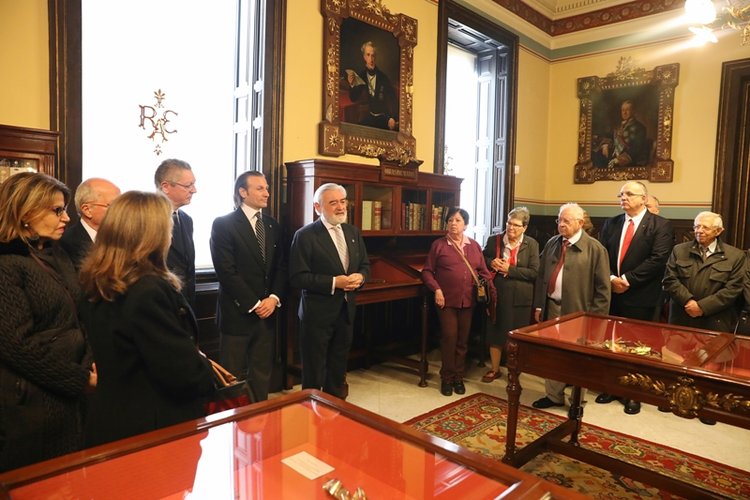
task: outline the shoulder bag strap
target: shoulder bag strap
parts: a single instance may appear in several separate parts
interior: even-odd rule
[[[457,253],[460,255],[467,266],[475,282],[478,287],[480,286],[480,283],[478,278],[474,270],[466,258],[462,250],[461,250],[455,245],[450,245],[453,246]]]

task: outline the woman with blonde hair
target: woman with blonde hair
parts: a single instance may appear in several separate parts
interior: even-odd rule
[[[97,363],[99,382],[96,397],[92,403],[87,426],[86,443],[92,445],[108,442],[200,417],[205,415],[205,404],[215,390],[210,364],[196,347],[193,340],[197,334],[197,325],[191,309],[180,292],[181,282],[165,265],[172,232],[171,205],[167,198],[159,193],[131,191],[122,195],[111,204],[98,232],[96,242],[81,267],[81,280],[87,301],[82,310],[82,316]]]
[[[74,267],[69,257],[57,244],[69,220],[66,209],[70,196],[68,187],[46,174],[25,172],[14,175],[0,185],[0,438],[0,471],[5,471],[77,450],[83,443],[83,416],[82,405],[85,392],[96,385],[96,374],[92,366],[90,352],[78,323],[76,305],[80,292]]]

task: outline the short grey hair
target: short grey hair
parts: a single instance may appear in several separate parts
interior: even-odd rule
[[[190,164],[184,160],[174,159],[166,159],[157,167],[154,178],[155,185],[157,189],[160,189],[162,182],[166,182],[173,183],[175,174],[179,170],[192,170]]]
[[[377,47],[374,42],[370,41],[367,41],[362,44],[361,49],[362,54],[364,54],[366,49],[369,45],[373,50],[376,54],[377,52]]]
[[[520,221],[524,226],[528,226],[530,219],[530,213],[527,207],[521,206],[522,207],[517,207],[510,211],[507,215],[507,220],[515,219]]]
[[[317,188],[314,195],[313,199],[314,203],[320,204],[323,193],[329,191],[334,190],[338,190],[342,192],[345,198],[347,195],[346,189],[342,185],[334,183],[325,183]]]
[[[711,227],[723,229],[723,220],[720,214],[708,211],[703,211],[696,215],[694,220],[696,221],[701,218],[712,218],[713,222]]]
[[[575,216],[576,220],[584,220],[584,210],[577,203],[573,202],[562,204],[559,210],[559,214],[562,214],[564,211],[571,210]]]

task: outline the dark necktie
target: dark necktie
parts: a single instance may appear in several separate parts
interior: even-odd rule
[[[265,242],[265,229],[262,220],[262,215],[259,210],[255,215],[256,219],[255,226],[255,231],[258,242],[263,260],[265,263],[265,249],[266,251]]]
[[[618,271],[621,264],[627,252],[633,238],[634,232],[634,224],[633,219],[630,219],[623,240],[620,252],[618,266]]]
[[[708,248],[701,245],[699,245],[699,250],[701,257],[702,260],[705,261],[708,255]]]
[[[183,236],[178,212],[174,211],[172,214],[173,226],[173,243],[179,248],[183,248]]]
[[[564,240],[562,246],[559,260],[550,277],[547,287],[547,296],[551,295],[554,291],[558,276],[563,266],[567,249],[570,244],[568,240]]]

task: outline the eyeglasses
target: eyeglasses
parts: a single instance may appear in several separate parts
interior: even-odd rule
[[[67,205],[64,206],[52,207],[49,209],[59,218],[60,218],[65,214],[67,213]]]
[[[622,199],[624,197],[631,198],[637,196],[645,196],[645,194],[641,193],[635,193],[627,191],[623,193],[618,193],[617,196],[618,199]]]
[[[185,184],[174,181],[168,181],[170,184],[179,186],[187,190],[192,190],[195,186],[195,182],[192,182],[188,184]]]
[[[694,225],[693,227],[694,231],[702,230],[703,231],[710,231],[715,230],[718,228],[714,226],[711,227],[703,225]]]
[[[583,221],[583,219],[566,219],[556,218],[554,223],[559,224],[570,225],[574,222],[579,221]]]
[[[513,223],[509,221],[507,222],[506,223],[506,227],[511,228],[515,228],[519,229],[524,227],[524,225],[522,224]]]
[[[96,206],[106,208],[104,209],[108,209],[110,205],[109,203],[106,204],[100,203],[86,202],[88,203],[83,203],[92,206]]]

